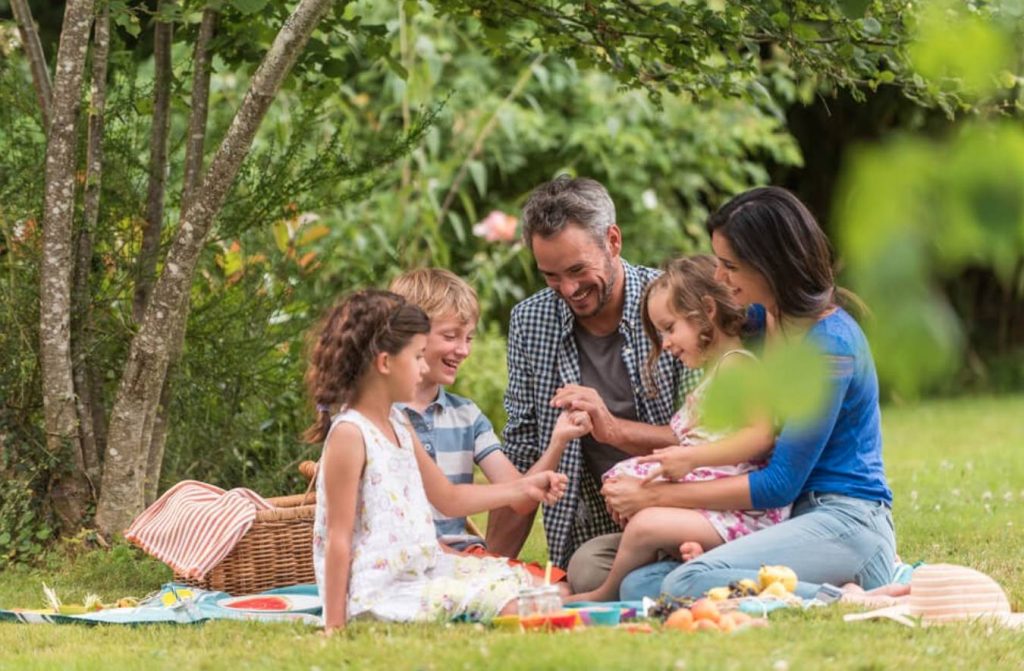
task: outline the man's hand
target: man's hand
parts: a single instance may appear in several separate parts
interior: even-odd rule
[[[616,419],[608,409],[605,403],[595,389],[579,385],[569,384],[558,389],[550,402],[552,406],[567,411],[585,411],[589,416],[594,427],[590,432],[598,442],[614,445],[619,445]]]
[[[660,477],[670,480],[680,480],[697,467],[692,458],[692,448],[688,446],[676,445],[657,449],[650,455],[637,457],[636,462],[641,464],[648,463],[654,463],[659,465],[644,480],[644,484],[649,483]]]
[[[654,489],[657,485],[645,487],[642,479],[630,477],[619,477],[607,480],[601,490],[607,504],[610,509],[621,518],[629,519],[642,509],[654,505]]]
[[[544,471],[525,476],[518,481],[520,485],[522,493],[534,501],[551,505],[555,503],[564,495],[567,485],[568,479],[566,475],[550,471]]]
[[[593,431],[593,424],[589,414],[582,410],[571,410],[560,413],[552,434],[552,439],[564,445],[573,440],[584,436]]]

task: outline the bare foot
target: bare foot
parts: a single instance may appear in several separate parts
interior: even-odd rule
[[[848,583],[842,587],[843,594],[840,600],[845,603],[852,603],[872,607],[882,607],[897,604],[910,593],[910,586],[896,583],[886,585],[866,591],[855,583]]]
[[[679,547],[679,551],[684,563],[698,557],[704,553],[703,548],[700,543],[694,542],[684,542]]]

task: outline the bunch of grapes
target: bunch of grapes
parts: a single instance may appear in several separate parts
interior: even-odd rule
[[[674,597],[668,594],[661,594],[653,606],[647,610],[647,616],[653,618],[665,619],[674,612],[681,608],[688,608],[693,605],[695,599],[688,597]]]

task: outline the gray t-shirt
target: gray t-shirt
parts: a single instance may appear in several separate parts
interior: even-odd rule
[[[577,323],[573,329],[578,351],[582,385],[595,389],[613,416],[636,422],[637,416],[633,386],[628,371],[622,358],[623,336],[618,330],[606,336],[596,336],[588,332]],[[589,434],[581,439],[581,449],[585,467],[593,475],[596,482],[600,483],[600,476],[620,460],[628,459],[630,455],[610,445],[598,442]]]

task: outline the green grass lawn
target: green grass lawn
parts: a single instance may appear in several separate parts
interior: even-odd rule
[[[728,635],[660,633],[647,635],[597,629],[561,634],[515,634],[490,631],[478,625],[390,625],[361,623],[329,641],[304,626],[219,622],[193,626],[99,627],[0,625],[0,669],[94,669],[149,668],[198,670],[227,668],[304,669],[370,668],[411,669],[563,668],[568,669],[854,669],[1024,669],[1024,630],[1013,633],[976,624],[914,631],[889,622],[847,624],[841,620],[843,607],[773,614],[770,627]],[[929,402],[920,406],[884,409],[887,469],[896,495],[895,514],[901,555],[906,561],[953,562],[972,566],[991,574],[1005,587],[1016,610],[1024,611],[1024,514],[1024,396]],[[71,602],[92,591],[107,599],[148,593],[170,577],[161,565],[120,546],[112,552],[83,554],[75,560],[51,557],[45,569],[10,569],[0,574],[0,607],[41,606],[41,583],[45,581]],[[525,551],[535,559],[543,556],[543,539],[538,527]]]

